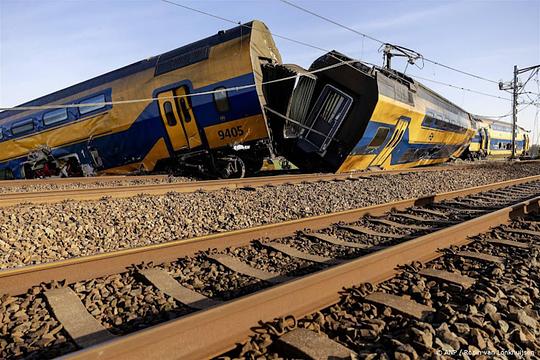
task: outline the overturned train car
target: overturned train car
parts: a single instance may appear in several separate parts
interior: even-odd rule
[[[21,105],[19,107],[38,107],[34,109],[4,111],[0,113],[0,178],[29,178],[53,176],[80,176],[94,174],[123,174],[135,171],[152,171],[160,167],[171,166],[193,168],[216,177],[241,176],[245,171],[261,168],[263,158],[270,152],[270,135],[264,110],[265,100],[262,91],[262,63],[281,63],[281,57],[267,28],[262,22],[254,21],[177,49],[127,66]],[[121,103],[132,99],[148,99],[144,101]],[[49,108],[53,105],[67,105],[72,107]],[[234,91],[219,91],[231,88],[239,88]]]
[[[265,86],[265,92],[270,110],[268,115],[273,125],[274,137],[279,137],[280,150],[295,164],[301,168],[321,171],[346,172],[375,167],[385,169],[394,169],[440,163],[459,156],[467,147],[476,130],[471,115],[421,84],[399,72],[376,67],[369,67],[337,52],[331,52],[317,59],[307,71],[295,66],[274,64],[265,66],[265,81],[296,75],[296,79],[279,83],[271,82]]]

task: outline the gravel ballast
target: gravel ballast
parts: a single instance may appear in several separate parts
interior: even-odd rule
[[[104,178],[95,178],[96,181],[88,182],[75,181],[71,182],[56,182],[53,180],[47,183],[31,183],[30,180],[27,184],[21,185],[11,185],[11,186],[4,184],[0,181],[0,194],[36,192],[48,191],[71,190],[76,190],[125,186],[133,186],[174,183],[180,183],[194,181],[194,178],[169,176],[158,177],[148,176],[148,178],[139,178],[134,179],[127,177],[124,179],[112,180],[108,180]]]
[[[171,193],[160,196],[141,195],[122,199],[104,199],[96,201],[66,201],[54,204],[25,204],[0,209],[0,268],[16,267],[176,240],[197,236],[301,218],[442,192],[540,174],[540,163],[509,164],[502,163],[483,165],[471,169],[389,175],[378,175],[360,179],[335,182],[326,182],[207,192],[183,193]]]

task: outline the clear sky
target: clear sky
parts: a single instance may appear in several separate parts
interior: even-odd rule
[[[0,0],[0,107],[13,106],[131,63],[175,48],[234,25],[156,0]],[[431,59],[496,81],[512,79],[513,66],[524,67],[540,64],[540,0],[527,1],[293,1],[302,6],[379,39],[414,49]],[[328,49],[335,49],[353,57],[378,64],[382,64],[382,55],[378,52],[379,44],[291,7],[277,0],[253,1],[193,1],[171,0],[238,21],[246,22],[255,19],[263,20],[272,32]],[[466,110],[476,114],[503,115],[511,112],[510,101],[488,97],[424,81],[427,85]],[[497,85],[473,78],[427,63],[422,70],[410,65],[406,73],[509,98],[510,94],[498,90]],[[323,52],[277,38],[276,42],[285,62],[307,66]],[[537,108],[532,104],[519,113],[518,124],[533,130]],[[528,91],[540,92],[540,86],[533,78],[527,87]],[[395,69],[405,70],[405,61],[395,60]],[[524,95],[520,100],[529,101]]]

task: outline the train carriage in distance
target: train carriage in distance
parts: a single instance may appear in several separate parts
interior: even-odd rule
[[[463,155],[463,158],[470,159],[483,159],[506,158],[511,156],[512,150],[512,125],[508,123],[491,119],[486,117],[476,116],[472,116],[477,125],[477,131],[470,143],[467,150]],[[530,150],[530,134],[523,128],[517,125],[516,130],[516,156],[527,156]]]
[[[335,51],[318,58],[307,71],[294,66],[276,64],[265,66],[265,81],[297,74],[298,80],[265,85],[268,106],[273,109],[270,116],[274,129],[274,137],[281,136],[282,151],[297,167],[322,171],[347,172],[369,168],[394,169],[441,163],[459,156],[465,150],[476,131],[474,123],[468,113],[416,81],[399,72],[382,68],[367,66]],[[276,125],[281,119],[281,127]]]
[[[165,164],[193,167],[217,177],[237,176],[246,169],[258,169],[262,164],[262,160],[270,151],[270,135],[264,110],[265,100],[262,91],[262,63],[281,63],[281,57],[266,26],[261,21],[254,21],[163,54],[138,62],[26,103],[19,106],[84,105],[75,107],[32,110],[12,110],[0,112],[0,178],[30,178],[52,176],[80,176],[94,174],[123,174],[139,170],[151,171]],[[114,103],[133,99],[149,99],[142,102]],[[233,91],[220,90],[252,85]],[[205,95],[191,96],[202,92],[214,92]]]

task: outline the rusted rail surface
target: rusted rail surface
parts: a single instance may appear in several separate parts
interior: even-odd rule
[[[0,180],[0,187],[16,187],[38,185],[61,184],[84,183],[84,184],[117,181],[157,180],[166,179],[169,175],[108,175],[104,176],[79,177],[59,178],[28,179],[6,180]]]
[[[69,283],[108,275],[124,271],[133,264],[144,262],[162,263],[175,260],[180,257],[194,254],[199,251],[210,248],[223,249],[229,247],[245,246],[254,239],[263,238],[274,239],[291,235],[306,228],[317,230],[341,222],[353,222],[367,214],[375,216],[384,214],[394,209],[401,210],[414,206],[419,206],[496,189],[540,180],[540,175],[533,176],[428,196],[323,215],[223,233],[219,233],[188,239],[101,254],[30,266],[0,271],[0,288],[2,292],[14,295],[24,293],[29,287],[42,282],[65,280]]]
[[[335,181],[381,175],[388,175],[405,173],[432,172],[452,169],[458,170],[471,168],[475,165],[468,165],[442,166],[437,166],[396,170],[385,170],[338,174],[313,174],[281,175],[235,179],[198,181],[136,185],[124,185],[82,189],[21,192],[8,193],[0,194],[0,207],[12,206],[24,203],[52,203],[67,200],[98,200],[104,197],[123,198],[144,194],[153,195],[161,195],[171,192],[188,193],[200,190],[207,191],[213,191],[223,189],[233,189],[274,185],[294,184],[324,181]],[[157,175],[148,177],[142,176],[132,177],[124,176],[85,178],[75,178],[48,180],[11,180],[0,182],[0,186],[5,186],[9,183],[16,184],[10,186],[18,186],[38,184],[71,183],[83,182],[90,183],[113,181],[128,181],[140,179],[142,180],[151,178],[162,179],[166,177]]]
[[[71,355],[84,358],[148,357],[203,358],[224,352],[247,335],[251,326],[261,319],[266,320],[289,313],[299,316],[313,310],[314,306],[323,307],[335,301],[338,290],[367,277],[371,283],[382,280],[395,270],[395,264],[409,262],[415,259],[426,261],[435,256],[437,247],[445,246],[445,237],[449,237],[451,244],[458,244],[470,235],[502,222],[518,213],[538,206],[538,198],[523,204],[503,209],[451,227],[451,221],[443,222],[434,227],[447,226],[442,230],[436,230],[428,235],[403,236],[398,245],[372,246],[373,253],[351,260],[331,261],[332,267],[298,279],[287,277],[271,283],[275,286],[225,303],[202,297],[197,292],[182,290],[176,281],[165,272],[156,268],[138,271],[158,288],[169,294],[175,291],[178,298],[190,297],[201,306],[190,308],[207,309],[130,335],[125,335]],[[540,175],[424,197],[315,217],[170,243],[10,270],[0,271],[0,287],[2,293],[21,294],[39,283],[65,279],[69,283],[125,272],[135,264],[148,263],[161,264],[209,248],[221,249],[248,245],[252,240],[263,237],[271,239],[284,238],[309,227],[312,231],[330,227],[337,223],[354,223],[364,216],[367,221],[395,223],[375,216],[391,213],[393,217],[407,215],[409,220],[420,219],[402,210],[435,204],[421,211],[435,213],[440,201],[447,200],[446,204],[459,204],[457,209],[469,211],[479,200],[487,211],[497,205],[498,198],[507,197],[498,207],[526,199],[540,192]],[[69,309],[76,308],[89,320],[93,320],[75,294],[66,287],[64,292],[44,291],[56,318],[69,319],[73,317]],[[64,326],[79,346],[86,346],[113,337],[95,321],[86,321],[84,327],[81,323],[67,321]],[[319,234],[316,235],[324,241],[336,241],[349,247],[352,243]],[[226,255],[213,254],[206,257],[223,263]],[[405,222],[401,227],[424,228]],[[97,330],[99,338],[85,336]],[[264,246],[285,246],[277,241]],[[269,273],[260,272],[255,278],[266,277]],[[59,300],[69,294],[72,302]],[[493,192],[474,195],[486,191]]]
[[[468,238],[487,231],[492,227],[507,223],[512,219],[540,209],[540,197],[531,199],[415,239],[342,264],[232,301],[220,306],[188,316],[74,353],[68,358],[77,359],[107,359],[128,357],[136,359],[158,358],[199,359],[219,355],[233,348],[235,344],[245,339],[260,320],[267,321],[286,315],[301,317],[339,301],[339,292],[342,288],[365,282],[378,283],[393,277],[397,272],[397,266],[415,261],[426,262],[441,256],[439,249],[469,243]]]

